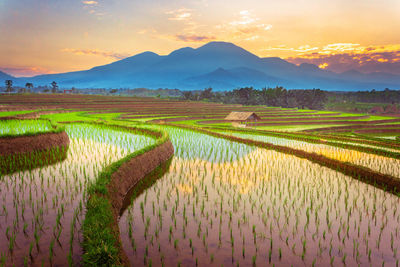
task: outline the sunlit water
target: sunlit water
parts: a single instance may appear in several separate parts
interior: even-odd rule
[[[363,152],[321,144],[314,144],[301,141],[287,139],[268,136],[234,133],[228,133],[234,136],[259,141],[280,145],[315,153],[334,159],[370,168],[371,169],[382,173],[391,175],[400,178],[400,160]]]
[[[80,124],[78,125],[67,125],[66,129],[71,141],[66,160],[54,165],[1,177],[0,182],[0,266],[2,262],[9,266],[13,265],[20,266],[27,264],[37,266],[49,266],[51,261],[54,265],[62,266],[79,264],[82,253],[81,244],[82,240],[81,225],[85,215],[86,187],[95,180],[98,173],[107,165],[125,156],[130,152],[140,149],[154,142],[151,138],[139,135],[107,129],[91,125]]]
[[[255,265],[296,266],[330,266],[380,265],[395,266],[398,260],[400,215],[398,208],[400,202],[398,197],[353,179],[335,171],[296,157],[268,150],[251,147],[187,131],[168,129],[176,151],[169,169],[155,184],[134,200],[122,216],[119,223],[123,245],[133,266],[151,265],[156,266],[195,266],[197,261],[198,266],[248,266]]]

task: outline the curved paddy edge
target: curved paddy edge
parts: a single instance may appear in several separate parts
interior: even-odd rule
[[[10,156],[18,154],[26,154],[32,152],[39,151],[43,151],[52,149],[56,147],[67,147],[70,142],[69,138],[65,130],[58,133],[40,133],[36,135],[26,136],[24,135],[12,137],[4,137],[0,138],[0,156]]]
[[[83,232],[84,238],[83,247],[85,252],[83,256],[83,265],[90,266],[98,265],[115,266],[129,266],[129,261],[122,247],[118,225],[119,215],[123,205],[125,197],[131,188],[162,164],[168,161],[174,153],[174,149],[167,133],[154,131],[153,136],[159,137],[154,144],[133,153],[107,167],[100,173],[96,183],[89,188],[89,197],[86,206],[87,209],[85,219],[83,223]],[[150,132],[146,130],[147,135]]]
[[[326,157],[315,153],[312,153],[301,150],[279,145],[237,137],[223,134],[211,131],[200,128],[183,125],[171,124],[165,124],[176,127],[187,129],[207,134],[219,138],[223,138],[231,141],[273,150],[279,152],[293,155],[302,158],[304,158],[310,161],[332,169],[359,180],[375,186],[376,187],[386,190],[394,194],[399,195],[400,189],[400,179],[391,175],[383,174],[362,166],[352,164],[348,162],[344,162]]]
[[[55,163],[64,160],[66,157],[70,141],[70,140],[64,128],[57,125],[52,125],[54,128],[47,132],[40,132],[23,134],[7,135],[0,136],[0,174],[7,174],[23,170],[36,168],[42,166]]]

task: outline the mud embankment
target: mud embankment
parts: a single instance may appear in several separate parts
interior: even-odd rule
[[[64,131],[59,133],[49,133],[41,134],[33,136],[28,136],[8,137],[0,138],[0,156],[10,156],[20,154],[26,154],[32,152],[50,150],[57,147],[68,147],[70,142],[68,135]]]
[[[66,159],[70,141],[68,136],[64,131],[59,133],[48,133],[31,136],[5,137],[0,138],[0,173],[2,175],[49,165],[62,161]]]
[[[117,171],[112,174],[110,183],[107,186],[109,199],[112,206],[113,217],[114,221],[113,227],[113,231],[118,240],[118,246],[122,263],[126,266],[130,266],[129,260],[122,246],[118,224],[120,214],[126,200],[125,199],[130,190],[154,170],[161,165],[169,160],[174,155],[174,149],[172,144],[169,140],[153,149],[133,158],[129,161],[124,163]]]

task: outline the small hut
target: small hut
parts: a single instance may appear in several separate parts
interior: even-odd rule
[[[224,120],[232,122],[232,125],[236,127],[246,127],[248,122],[255,122],[261,119],[256,113],[252,112],[231,112]]]

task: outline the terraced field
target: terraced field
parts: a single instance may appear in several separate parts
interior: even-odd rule
[[[342,114],[337,112],[288,109],[273,107],[228,105],[147,98],[112,97],[65,95],[7,95],[0,98],[0,142],[3,152],[0,156],[0,227],[0,266],[47,265],[68,265],[201,266],[300,265],[313,266],[398,265],[400,215],[398,211],[400,183],[400,143],[396,138],[400,119],[391,117],[372,117],[367,114]],[[239,129],[224,119],[232,111],[255,111],[262,119]]]

